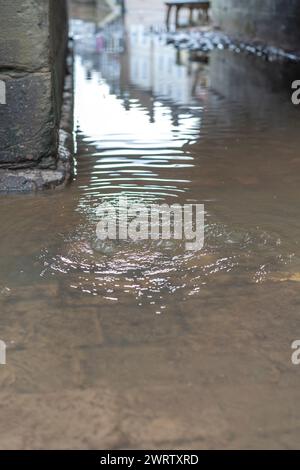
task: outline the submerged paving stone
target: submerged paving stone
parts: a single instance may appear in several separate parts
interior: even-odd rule
[[[97,449],[116,448],[122,434],[118,432],[119,420],[119,406],[115,394],[104,381],[102,388],[98,390],[77,390],[52,393],[30,394],[20,394],[14,397],[2,392],[0,409],[7,428],[0,434],[1,449],[5,450],[16,449],[47,449],[51,450],[68,449]],[[93,423],[91,428],[89,423]]]
[[[104,342],[102,329],[95,313],[91,312],[75,312],[66,308],[62,310],[57,307],[52,309],[48,308],[46,314],[43,303],[39,302],[26,302],[20,306],[13,303],[9,307],[1,306],[2,315],[0,319],[0,323],[1,337],[10,349],[18,349],[27,347],[44,348],[61,348],[62,345],[67,344],[71,347],[90,347],[100,345]]]
[[[182,337],[185,331],[185,322],[175,311],[168,314],[156,315],[151,312],[146,312],[142,314],[140,309],[136,308],[125,306],[121,309],[117,307],[107,307],[98,311],[97,315],[103,330],[105,341],[108,345],[125,347],[130,345],[163,344],[171,339]]]
[[[18,349],[7,349],[7,363],[2,369],[0,373],[0,385],[2,392],[15,390],[19,393],[48,393],[52,391],[56,391],[68,390],[80,387],[81,381],[81,375],[78,361],[76,357],[75,350],[71,348],[66,349],[63,343],[59,346],[55,344],[44,347],[37,346],[33,343],[28,347],[21,347]]]

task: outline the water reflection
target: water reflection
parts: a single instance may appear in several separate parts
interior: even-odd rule
[[[167,306],[167,295],[180,292],[183,297],[198,295],[203,286],[216,283],[261,282],[269,279],[273,272],[290,269],[297,257],[285,226],[288,216],[282,225],[274,215],[275,207],[272,187],[281,192],[280,199],[289,197],[277,178],[294,170],[288,162],[283,168],[282,153],[295,156],[298,138],[293,128],[293,120],[297,113],[279,86],[274,92],[261,80],[257,91],[243,86],[245,97],[234,95],[234,84],[253,67],[255,61],[238,57],[228,51],[214,51],[209,57],[181,52],[166,44],[164,37],[136,26],[131,27],[122,44],[119,39],[125,31],[121,21],[104,30],[76,22],[76,120],[78,128],[78,179],[79,201],[76,211],[84,216],[84,222],[50,264],[50,272],[68,274],[71,288],[120,302],[132,293],[139,305]],[[167,253],[161,246],[150,244],[118,244],[107,248],[106,253],[94,253],[92,242],[97,221],[94,208],[105,199],[116,200],[122,194],[130,200],[148,202],[168,201],[175,198],[179,202],[204,202],[206,206],[206,234],[205,249],[200,253],[186,253],[175,242]],[[273,114],[280,102],[285,116],[284,124]],[[257,95],[259,100],[253,108],[247,102],[248,97]],[[261,72],[263,78],[269,73],[268,63]]]
[[[191,92],[193,88],[192,84],[196,73],[175,62],[175,52],[173,47],[164,45],[162,39],[139,28],[131,28],[126,50],[112,50],[110,36],[116,37],[123,27],[122,23],[117,23],[114,28],[101,34],[106,38],[100,51],[98,45],[99,34],[94,31],[94,43],[85,35],[80,37],[76,57],[76,118],[83,142],[93,146],[94,152],[81,165],[81,171],[88,172],[91,178],[81,189],[85,189],[85,197],[103,198],[124,195],[130,198],[141,198],[148,201],[157,201],[166,197],[177,197],[188,189],[189,179],[185,178],[184,170],[193,167],[193,160],[187,145],[198,137],[201,123],[202,107],[197,102],[188,113],[185,107],[192,102]],[[177,79],[171,87],[171,77],[176,72]],[[163,67],[166,71],[158,76],[157,71]]]
[[[178,52],[165,44],[163,37],[134,26],[125,38],[122,21],[104,27],[78,22],[73,23],[76,46],[76,109],[78,173],[74,182],[65,191],[1,199],[0,290],[0,336],[8,346],[8,365],[0,370],[0,382],[4,395],[3,420],[9,424],[0,447],[22,446],[26,447],[103,448],[179,448],[251,447],[265,444],[270,447],[288,445],[299,440],[297,408],[299,377],[289,366],[290,343],[299,332],[300,220],[299,214],[300,162],[299,109],[291,104],[289,80],[299,72],[227,51],[213,51],[208,58],[198,53]],[[106,198],[113,199],[122,194],[139,201],[204,202],[206,209],[205,249],[197,253],[185,252],[180,244],[118,243],[108,246],[106,252],[95,248],[96,206]]]
[[[75,183],[64,193],[52,195],[52,199],[42,195],[23,200],[19,207],[24,217],[14,217],[15,199],[8,199],[1,209],[3,219],[14,219],[2,230],[7,236],[2,245],[3,252],[1,276],[5,279],[13,253],[18,254],[18,268],[11,273],[10,280],[18,284],[25,278],[35,282],[57,279],[68,289],[95,296],[106,302],[143,306],[158,311],[175,308],[176,301],[192,297],[198,299],[207,288],[213,292],[223,285],[243,285],[288,279],[299,272],[300,260],[296,241],[300,234],[298,211],[299,179],[299,138],[297,124],[299,109],[292,105],[286,86],[295,71],[224,51],[213,51],[209,57],[183,51],[179,52],[167,45],[163,36],[133,25],[126,36],[122,20],[103,28],[76,20],[72,26],[75,39],[75,94],[78,155],[78,172]],[[123,194],[130,200],[152,202],[206,203],[206,234],[204,250],[199,253],[185,253],[180,244],[174,243],[169,247],[148,243],[133,244],[119,243],[100,253],[92,247],[97,219],[95,209],[105,199],[115,200]],[[43,225],[32,222],[32,211],[39,221],[42,215]],[[20,250],[19,234],[26,232]],[[11,235],[11,225],[18,229]],[[58,213],[51,211],[54,203]],[[274,85],[270,88],[270,76]]]
[[[207,92],[207,86],[208,74],[207,65],[199,62],[192,62],[184,63],[182,59],[183,51],[177,51],[173,46],[167,45],[164,35],[155,34],[141,26],[136,27],[132,26],[129,32],[130,62],[130,79],[132,83],[140,88],[166,100],[171,100],[174,104],[191,105],[195,96],[195,92],[201,82],[204,87],[204,93]]]

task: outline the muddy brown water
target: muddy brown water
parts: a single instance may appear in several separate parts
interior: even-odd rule
[[[34,195],[1,197],[0,209],[0,338],[7,343],[7,365],[0,367],[1,418],[6,430],[0,439],[0,448],[225,448],[298,447],[300,435],[299,386],[300,368],[291,364],[291,343],[300,337],[300,249],[300,157],[299,108],[291,103],[291,82],[300,78],[297,66],[274,63],[228,51],[213,51],[208,58],[169,47],[161,36],[131,25],[124,42],[121,22],[96,35],[94,26],[76,21],[73,25],[75,36],[75,108],[78,175],[66,190]],[[150,203],[205,203],[205,247],[199,252],[185,252],[178,243],[164,249],[159,243],[119,243],[107,254],[91,249],[97,224],[96,207],[105,200],[114,201],[121,195],[135,201]]]

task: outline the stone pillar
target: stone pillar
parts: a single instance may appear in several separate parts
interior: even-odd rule
[[[289,50],[296,51],[300,50],[300,0],[212,0],[212,15],[214,23],[227,33],[239,39],[246,40],[250,42],[255,41]]]
[[[67,24],[67,6],[65,0],[0,0],[0,82],[5,88],[5,104],[0,104],[0,190],[35,190],[62,184],[68,176],[69,172],[59,157],[59,132],[64,84],[66,72],[66,62],[68,31]]]

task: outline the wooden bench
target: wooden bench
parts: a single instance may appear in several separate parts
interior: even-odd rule
[[[179,13],[182,8],[188,8],[190,11],[189,22],[192,26],[193,18],[193,12],[195,9],[204,12],[208,21],[208,11],[210,7],[210,1],[202,0],[174,0],[165,2],[167,9],[167,17],[166,22],[167,28],[169,31],[170,23],[171,13],[173,6],[176,10],[176,19],[175,21],[176,27],[179,27]]]

